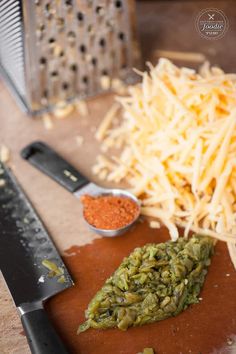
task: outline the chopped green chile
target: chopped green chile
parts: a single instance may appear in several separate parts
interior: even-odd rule
[[[56,280],[60,283],[65,283],[66,279],[65,280],[64,272],[63,268],[59,267],[53,262],[47,259],[45,259],[42,261],[42,265],[48,269],[49,271],[47,275],[48,278],[52,278],[57,277],[58,279]]]
[[[207,268],[211,262],[210,258],[213,253],[213,249],[214,241],[209,237],[194,235],[189,239],[179,238],[176,242],[170,241],[158,244],[148,244],[143,247],[137,248],[124,260],[112,276],[107,280],[102,288],[89,303],[88,308],[85,313],[87,321],[79,327],[78,333],[85,331],[89,328],[102,329],[117,327],[121,330],[125,330],[132,326],[137,326],[162,320],[172,316],[176,316],[190,305],[199,302],[198,297],[207,272]]]

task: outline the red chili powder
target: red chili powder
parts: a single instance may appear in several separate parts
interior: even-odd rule
[[[137,216],[139,212],[139,207],[131,198],[108,195],[94,197],[89,195],[83,195],[81,198],[84,208],[84,216],[88,223],[95,227],[100,229],[111,230],[117,229],[125,226],[132,222]]]

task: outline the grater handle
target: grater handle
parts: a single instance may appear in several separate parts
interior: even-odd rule
[[[65,160],[50,147],[42,142],[33,142],[27,146],[21,151],[21,155],[24,159],[28,161],[42,172],[49,176],[69,191],[73,193],[90,182],[86,177],[85,177],[76,169]]]
[[[36,309],[38,310],[31,311],[24,314],[21,317],[22,324],[25,331],[32,354],[50,354],[54,353],[61,354],[69,354],[61,340],[55,330],[52,326],[44,309]]]

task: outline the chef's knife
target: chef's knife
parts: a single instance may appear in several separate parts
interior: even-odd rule
[[[36,213],[9,169],[0,163],[0,178],[2,181],[0,189],[0,268],[21,317],[22,322],[31,350],[33,354],[64,354],[68,353],[61,340],[52,326],[44,310],[43,305],[44,301],[56,294],[72,286],[73,282],[65,266],[48,234]]]

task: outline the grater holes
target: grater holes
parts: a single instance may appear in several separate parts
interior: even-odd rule
[[[85,53],[87,49],[85,45],[83,44],[81,44],[79,48],[79,50],[81,53]]]
[[[91,60],[92,65],[95,67],[97,64],[97,58],[93,57]]]
[[[90,35],[94,35],[94,28],[92,24],[89,24],[87,28],[87,30]]]
[[[103,6],[96,6],[95,10],[96,14],[101,16],[104,15],[105,11]]]
[[[42,93],[42,97],[44,100],[48,100],[47,99],[49,95],[48,90],[46,89],[45,90],[44,89]]]
[[[59,74],[58,71],[54,70],[55,71],[52,71],[50,75],[51,75],[51,77],[55,79],[56,78],[57,78]]]
[[[117,0],[115,2],[115,7],[118,9],[122,8],[122,2],[123,1]]]
[[[45,57],[41,57],[39,61],[39,62],[41,66],[45,66],[47,63],[47,59]]]
[[[61,30],[63,29],[65,24],[65,20],[61,17],[58,17],[56,20],[56,24],[60,31]]]
[[[45,25],[42,23],[41,23],[38,28],[40,31],[44,31],[45,29]]]
[[[48,41],[49,45],[49,49],[52,54],[53,55],[57,55],[59,50],[59,46],[56,44],[56,40],[54,38],[50,38]]]
[[[132,59],[129,55],[130,41],[129,17],[126,11],[126,2],[122,0],[94,0],[70,1],[32,0],[33,5],[32,10],[35,10],[35,22],[32,35],[35,39],[36,53],[32,50],[30,54],[32,57],[32,62],[36,64],[36,69],[39,73],[39,83],[35,82],[35,87],[38,86],[39,90],[34,96],[40,106],[40,96],[43,97],[42,93],[44,89],[48,89],[48,95],[47,103],[52,105],[63,97],[63,99],[72,98],[76,95],[88,95],[96,93],[102,89],[99,84],[100,78],[109,76],[114,77],[125,76],[126,71],[121,68],[130,67]],[[0,0],[0,3],[17,2],[21,3],[21,0]],[[37,35],[43,39],[41,41],[36,37],[35,32],[38,28],[42,32]],[[46,17],[45,10],[48,14],[48,17],[53,16],[50,22]],[[9,47],[12,52],[14,56],[14,48]],[[42,22],[45,28],[40,29]],[[15,56],[13,61],[17,62]],[[66,84],[70,85],[69,90]],[[21,34],[21,26],[19,31]],[[58,74],[54,72],[58,70]]]
[[[106,42],[104,38],[100,38],[99,43],[99,44],[101,48],[105,48],[106,44]]]
[[[126,40],[125,39],[125,34],[123,32],[119,32],[118,34],[118,38],[122,41]]]
[[[104,76],[108,76],[108,71],[105,69],[104,68],[101,72],[101,75]]]
[[[46,18],[49,20],[51,20],[55,13],[55,9],[52,7],[50,3],[46,3],[45,6],[44,10]]]
[[[74,72],[76,72],[78,68],[77,65],[78,64],[73,63],[75,64],[71,64],[70,66],[70,70]]]
[[[54,44],[55,42],[55,40],[52,36],[50,39],[49,37],[48,43],[50,44]]]
[[[66,0],[65,3],[66,9],[69,15],[72,11],[73,9],[73,0]]]
[[[89,80],[87,76],[83,76],[82,78],[82,82],[87,85]]]
[[[114,31],[114,20],[107,20],[106,23],[107,28],[108,27],[110,31]]]
[[[67,6],[72,6],[73,4],[73,0],[66,0],[65,3]]]
[[[77,15],[77,19],[80,23],[81,22],[84,20],[84,16],[82,12],[78,12]]]
[[[75,44],[76,36],[75,32],[71,31],[69,31],[67,35],[67,38],[70,44],[73,45]]]
[[[126,48],[122,48],[121,52],[121,56],[120,61],[121,62],[120,66],[122,70],[126,69],[127,67],[127,53],[125,49]]]
[[[66,0],[65,3],[66,6],[71,7],[73,6],[73,0]]]
[[[69,89],[69,83],[65,82],[63,82],[62,84],[62,88],[65,92],[66,91]]]
[[[36,30],[36,35],[39,40],[42,40],[44,35],[45,30],[45,26],[44,24],[40,24]]]

